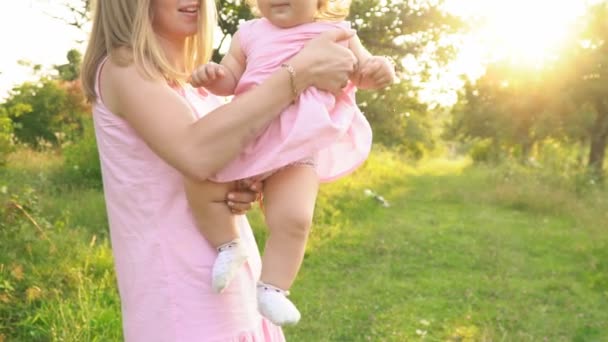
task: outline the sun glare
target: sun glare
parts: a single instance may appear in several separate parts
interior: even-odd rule
[[[498,0],[449,0],[447,4],[448,10],[478,25],[473,34],[478,43],[484,47],[489,59],[509,59],[518,64],[539,65],[558,54],[569,35],[573,32],[574,25],[585,9],[585,0],[512,0],[508,1]]]

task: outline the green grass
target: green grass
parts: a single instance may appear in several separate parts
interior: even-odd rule
[[[292,298],[304,314],[300,325],[284,329],[290,341],[607,341],[608,333],[608,191],[597,186],[580,187],[580,180],[570,180],[514,166],[472,167],[466,160],[452,161],[434,160],[412,165],[391,152],[376,150],[366,165],[353,176],[322,187],[315,219],[315,225],[300,276],[292,290]],[[8,188],[2,202],[15,201],[24,205],[44,234],[18,210],[5,205],[6,225],[0,225],[0,340],[15,341],[113,341],[121,338],[119,302],[116,291],[102,195],[99,190],[71,186],[59,172],[60,157],[19,152],[0,173],[0,185]],[[260,245],[266,236],[259,210],[250,215]],[[386,198],[392,206],[385,208],[363,192],[369,188]]]

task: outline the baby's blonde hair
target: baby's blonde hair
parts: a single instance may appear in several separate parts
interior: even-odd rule
[[[185,65],[188,70],[178,70],[169,63],[153,31],[151,13],[151,0],[95,0],[93,4],[93,24],[87,48],[83,60],[81,72],[81,78],[85,94],[88,100],[93,102],[96,98],[95,85],[98,66],[105,56],[110,55],[112,60],[121,65],[135,64],[145,76],[151,78],[164,78],[171,82],[176,82],[187,77],[186,73],[197,65],[206,63],[211,58],[213,33],[217,20],[214,0],[202,0],[199,11],[199,29],[195,36],[187,38],[186,47]]]
[[[316,14],[314,18],[317,21],[342,21],[348,16],[351,3],[351,0],[318,0],[318,9]],[[251,7],[253,14],[257,16],[262,16],[257,7],[257,0],[246,0],[248,5]]]

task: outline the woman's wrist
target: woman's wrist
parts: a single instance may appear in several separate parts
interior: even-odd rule
[[[304,90],[313,85],[313,76],[311,71],[311,67],[304,62],[301,62],[296,56],[285,63],[290,66],[294,72],[295,76],[293,79],[293,86],[298,95]]]
[[[299,96],[300,91],[296,84],[297,74],[295,70],[291,64],[287,63],[284,63],[280,65],[283,68],[288,72],[289,76],[289,80],[292,97],[292,100],[295,101]]]

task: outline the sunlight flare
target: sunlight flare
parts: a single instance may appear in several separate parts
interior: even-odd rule
[[[583,13],[586,6],[585,1],[577,0],[513,0],[509,1],[493,0],[448,0],[446,4],[449,11],[463,18],[476,26],[474,37],[487,51],[487,56],[490,60],[501,59],[509,59],[519,64],[540,65],[559,54],[570,34],[572,34],[577,20]]]

